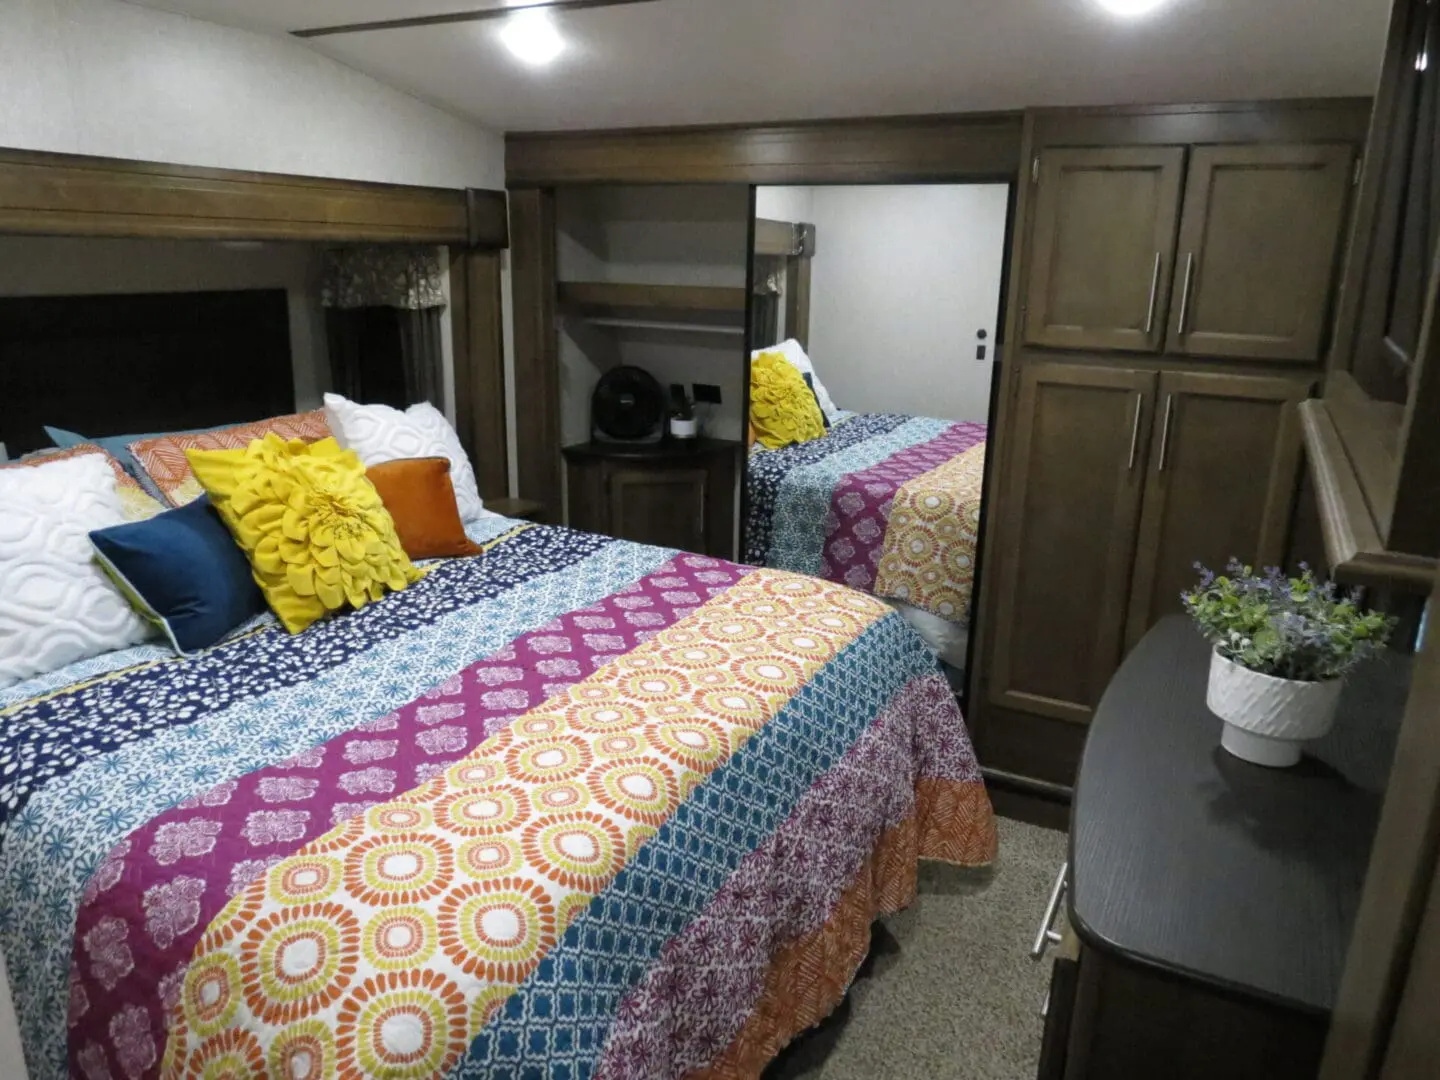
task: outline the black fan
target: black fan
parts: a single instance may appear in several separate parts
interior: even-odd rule
[[[666,401],[661,385],[650,373],[638,367],[623,365],[607,371],[599,380],[592,395],[592,423],[594,439],[615,442],[645,443],[658,441],[663,433]]]

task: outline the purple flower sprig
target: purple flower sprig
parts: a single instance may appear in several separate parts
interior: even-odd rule
[[[1183,603],[1201,631],[1221,655],[1249,669],[1275,677],[1303,681],[1323,681],[1339,678],[1360,662],[1383,651],[1395,624],[1394,618],[1363,610],[1358,589],[1342,595],[1333,582],[1320,582],[1303,562],[1300,577],[1288,578],[1279,568],[1271,567],[1257,575],[1252,568],[1232,558],[1221,576],[1196,563],[1201,578],[1194,589],[1181,594]]]

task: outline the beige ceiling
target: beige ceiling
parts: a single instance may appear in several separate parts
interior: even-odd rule
[[[1160,11],[1138,20],[1113,17],[1091,0],[658,0],[648,3],[558,12],[555,16],[569,49],[546,69],[527,68],[498,42],[501,19],[310,38],[309,45],[381,80],[501,130],[594,128],[1002,109],[1036,105],[1137,103],[1370,94],[1377,79],[1390,0],[1168,0]],[[505,0],[188,0],[143,0],[149,5],[276,33],[302,28],[468,10],[505,4]]]

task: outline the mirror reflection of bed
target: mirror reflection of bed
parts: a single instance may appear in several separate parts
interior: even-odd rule
[[[999,350],[999,315],[1010,190],[1007,184],[897,185],[760,187],[756,189],[750,328],[751,369],[750,448],[746,473],[745,561],[825,577],[877,595],[896,607],[935,650],[957,690],[963,690],[972,597],[976,594],[986,443]]]

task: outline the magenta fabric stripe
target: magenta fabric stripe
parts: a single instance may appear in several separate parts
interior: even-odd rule
[[[931,440],[899,451],[875,466],[844,476],[834,489],[821,565],[821,577],[872,593],[894,496],[901,486],[985,441],[987,425],[975,423],[956,423]]]
[[[708,1066],[736,1037],[762,995],[770,959],[783,946],[822,927],[882,835],[914,814],[917,781],[925,777],[980,782],[979,768],[968,744],[953,693],[941,675],[926,675],[907,684],[838,763],[820,778],[774,835],[743,860],[706,909],[663,947],[660,957],[621,1004],[596,1071],[596,1080],[662,1080]]]
[[[699,556],[683,555],[594,606],[568,613],[446,680],[411,704],[273,766],[222,783],[152,819],[115,847],[87,885],[78,914],[70,982],[69,1049],[72,1076],[123,1075],[136,1080],[155,1075],[166,1038],[165,1022],[195,948],[207,927],[233,896],[275,864],[343,822],[424,782],[465,756],[520,715],[680,619],[742,578],[746,568]]]

